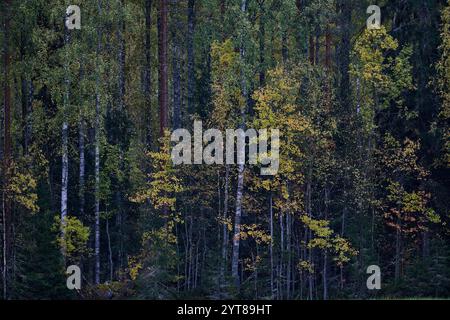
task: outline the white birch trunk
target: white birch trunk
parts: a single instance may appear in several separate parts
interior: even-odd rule
[[[95,229],[94,247],[95,265],[95,273],[94,271],[95,284],[100,284],[100,204],[99,195],[100,173],[100,88],[99,90],[100,83],[100,79],[99,70],[97,69],[96,82],[96,102],[95,131]],[[98,67],[99,58],[101,49],[101,34],[100,27],[98,27],[97,34],[98,38],[97,41],[97,67]],[[101,5],[99,0],[98,7],[99,15],[101,15]]]
[[[68,191],[68,172],[69,168],[68,159],[68,126],[67,113],[69,101],[69,88],[70,84],[67,67],[68,59],[67,54],[65,63],[64,61],[65,77],[64,81],[65,83],[65,90],[63,98],[63,113],[62,136],[62,165],[61,188],[61,219],[62,233],[61,235],[64,240],[65,237],[65,229],[67,213]],[[70,43],[69,31],[66,27],[65,31],[64,40],[65,47]],[[65,257],[66,254],[65,249],[63,246],[62,252]]]
[[[242,211],[242,203],[244,180],[244,171],[245,167],[244,164],[238,164],[237,192],[236,199],[236,206],[234,226],[233,242],[232,265],[232,276],[234,284],[238,287],[240,286],[239,269],[239,260],[240,238],[241,219]],[[242,72],[242,93],[246,102],[247,99],[247,91],[245,78],[245,74]],[[243,36],[241,45],[240,54],[242,61],[244,60],[245,56],[245,52],[243,40],[244,38]],[[245,125],[245,107],[242,107],[241,113],[242,127],[246,126]],[[245,16],[246,10],[246,0],[242,0],[241,5],[241,11]]]

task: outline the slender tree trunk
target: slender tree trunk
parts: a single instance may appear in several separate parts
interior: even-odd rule
[[[270,239],[269,253],[270,257],[270,276],[271,294],[271,298],[275,297],[274,296],[274,259],[273,255],[274,237],[273,215],[273,196],[271,191],[270,190],[269,197],[269,209]]]
[[[340,31],[340,41],[337,50],[337,66],[339,73],[339,88],[337,94],[341,108],[343,111],[339,124],[341,130],[345,131],[345,127],[348,126],[348,118],[352,111],[352,105],[350,101],[350,92],[352,91],[351,87],[349,71],[350,67],[351,33],[350,31],[353,0],[337,0],[338,18],[338,24]],[[342,216],[341,236],[344,236],[345,226],[345,222],[347,211],[347,206],[344,205]],[[343,268],[341,265],[340,270],[340,286],[342,290],[344,286],[344,277]],[[352,153],[348,149],[344,147],[343,161],[347,161],[347,157]],[[344,198],[347,203],[348,194],[344,190]]]
[[[255,294],[254,299],[257,300],[258,300],[258,264],[255,262],[255,268],[254,275],[255,273],[254,280],[254,288]],[[258,258],[259,254],[259,251],[258,244],[256,244],[256,255]],[[257,261],[255,260],[257,259],[253,257],[253,253],[252,256],[253,261]]]
[[[67,64],[69,63],[67,55],[66,54],[64,65],[65,81],[64,79],[65,87],[63,97],[63,113],[62,136],[62,165],[61,188],[61,212],[62,234],[63,239],[65,236],[65,230],[67,212],[68,192],[68,172],[69,168],[68,157],[68,117],[67,113],[69,108],[69,94],[70,86],[69,73]],[[69,45],[70,41],[70,31],[65,27],[64,43],[65,47]],[[62,248],[63,257],[66,255],[65,249]]]
[[[85,164],[86,166],[85,159],[85,133],[86,129],[85,126],[84,111],[82,107],[80,107],[80,111],[79,118],[80,116],[79,125],[79,184],[79,203],[80,217],[84,219],[85,195]],[[84,81],[84,69],[82,64],[80,72],[80,82]],[[82,91],[81,96],[83,100],[84,96]],[[84,58],[82,63],[84,65]]]
[[[265,37],[266,33],[265,28],[266,13],[265,6],[265,0],[259,0],[258,2],[260,9],[260,13],[259,36],[259,65],[260,63],[259,70],[259,83],[261,87],[265,84],[265,77],[266,73],[265,70]]]
[[[292,260],[291,247],[291,217],[290,213],[286,213],[286,252],[287,256],[286,277],[286,298],[290,300],[291,291],[290,293],[291,285],[291,264]]]
[[[280,243],[279,264],[279,272],[278,281],[279,285],[278,294],[280,299],[283,299],[283,289],[284,265],[285,252],[284,247],[284,239],[285,234],[284,219],[285,215],[280,212],[278,218],[279,216],[280,236]]]
[[[190,211],[189,224],[189,235],[188,240],[189,238],[189,259],[188,280],[188,290],[192,289],[193,279],[193,272],[194,268],[193,263],[194,259],[193,258],[194,247],[193,234],[193,218],[192,211]]]
[[[100,131],[99,115],[100,111],[100,99],[98,91],[96,97],[96,108],[95,131],[95,245],[94,243],[95,251],[95,284],[100,284],[100,198],[99,200],[100,185]],[[97,85],[101,85],[98,82]]]
[[[124,40],[125,25],[123,7],[124,5],[123,0],[119,0],[119,13],[118,11],[119,19],[119,26],[117,30],[117,36],[119,44],[118,56],[119,74],[119,80],[118,84],[119,94],[119,112],[124,112],[125,104],[125,38]]]
[[[350,87],[350,79],[349,70],[350,64],[351,34],[350,30],[351,26],[352,4],[353,0],[338,0],[338,6],[340,13],[339,21],[341,33],[341,39],[340,43],[338,47],[338,64],[340,76],[339,93],[340,102],[343,107],[350,108],[351,104],[349,100],[350,98],[349,92],[351,92]]]
[[[100,189],[100,87],[100,70],[97,68],[100,61],[101,47],[101,41],[102,35],[100,26],[98,26],[97,33],[97,47],[96,51],[97,59],[96,90],[95,109],[96,110],[95,117],[95,202],[95,232],[94,245],[95,267],[94,276],[95,284],[100,284],[100,193],[99,195]],[[99,17],[102,13],[101,4],[99,0],[98,5]]]
[[[24,76],[21,76],[21,93],[22,115],[22,143],[23,155],[28,155],[30,138],[30,117],[32,98],[32,84],[31,80],[27,80]],[[23,54],[22,57],[23,59]]]
[[[109,261],[110,277],[110,281],[113,281],[113,276],[114,268],[112,256],[111,240],[109,228],[109,218],[107,218],[106,221],[106,232],[108,244],[108,255]]]
[[[330,28],[328,25],[326,29],[325,42],[325,66],[327,70],[329,70],[331,66],[331,35]]]
[[[236,199],[236,206],[234,226],[233,241],[232,266],[232,277],[235,285],[238,287],[240,286],[239,276],[239,272],[238,268],[239,264],[240,234],[241,225],[242,205],[243,190],[244,176],[244,165],[240,164],[238,167],[238,179]]]
[[[185,213],[184,220],[185,220],[184,227],[184,254],[184,286],[187,290],[188,286],[188,280],[187,282],[188,277],[188,273],[189,253],[189,241],[188,222],[188,218],[187,213]]]
[[[119,42],[118,61],[119,69],[119,82],[118,80],[119,102],[118,111],[121,115],[121,119],[127,118],[127,112],[125,104],[126,82],[125,73],[126,54],[125,39],[124,35],[125,33],[125,19],[123,6],[124,6],[123,0],[119,0],[120,6],[118,11],[119,19],[119,27],[117,31],[117,34]],[[116,191],[117,207],[117,221],[119,229],[119,245],[118,256],[119,266],[121,267],[125,254],[123,249],[124,247],[124,229],[125,217],[123,205],[123,195],[122,190],[123,186],[120,183]],[[119,170],[124,173],[124,163],[125,153],[123,140],[125,141],[124,137],[118,137],[117,143],[119,144]],[[121,128],[121,134],[126,135],[126,128]],[[121,126],[123,126],[124,122],[121,122]]]
[[[4,4],[5,5],[4,20],[4,68],[4,143],[3,166],[3,186],[8,186],[10,178],[10,168],[12,160],[11,118],[11,100],[10,73],[10,46],[9,41],[11,6],[11,0],[6,0]],[[13,235],[11,202],[9,196],[4,190],[2,193],[2,208],[3,213],[2,217],[3,231],[3,278],[3,298],[5,299],[9,298],[9,286],[10,278],[9,270],[11,266]]]
[[[33,98],[33,86],[31,76],[26,74],[21,74],[21,93],[22,115],[22,141],[23,155],[27,157],[31,135],[31,129],[30,120]],[[20,58],[22,61],[26,59],[26,55],[30,50],[30,37],[29,37],[26,29],[22,29],[20,35]]]
[[[345,222],[347,210],[347,208],[345,205],[342,212],[341,221],[341,237],[344,237],[345,229]],[[340,268],[340,288],[343,289],[344,285],[344,281],[343,269],[341,265]],[[347,194],[348,193],[344,192],[344,199],[347,199]]]
[[[228,216],[228,206],[229,198],[228,200],[229,195],[228,191],[229,187],[229,173],[230,169],[229,165],[226,165],[225,181],[224,190],[224,208],[223,213],[222,236],[222,255],[221,274],[220,278],[222,287],[224,283],[225,267],[227,264],[227,259],[228,237],[229,232],[228,231],[228,224],[226,223]]]
[[[152,20],[151,22],[152,4],[152,0],[145,0],[145,56],[144,79],[145,110],[147,116],[145,123],[145,141],[148,147],[150,147],[152,142],[151,117],[152,119],[151,90],[152,83],[151,60],[151,40],[152,42],[151,34]]]
[[[177,129],[181,127],[182,115],[181,107],[182,105],[181,88],[180,61],[180,57],[181,53],[180,50],[179,41],[176,30],[180,26],[175,26],[172,32],[172,43],[173,41],[172,50],[172,72],[173,102],[173,129]],[[175,24],[178,25],[178,23]]]
[[[328,254],[327,250],[324,250],[323,269],[323,299],[326,300],[328,299],[328,287],[327,270],[328,258]],[[328,219],[328,213],[329,195],[329,191],[327,186],[325,189],[325,219]]]
[[[327,25],[325,35],[325,58],[324,65],[325,63],[325,68],[327,71],[327,77],[325,87],[326,110],[331,110],[332,101],[330,100],[332,99],[331,94],[332,83],[331,62],[331,36],[330,27],[331,26]]]
[[[328,298],[328,289],[327,270],[327,252],[325,249],[324,253],[323,264],[323,300],[327,300]]]
[[[85,196],[85,124],[84,119],[80,119],[79,128],[79,180],[79,184],[80,216],[84,218]]]
[[[160,134],[161,138],[164,134],[164,130],[168,127],[168,66],[167,60],[168,44],[168,0],[159,0],[158,14],[158,46],[159,68],[159,90],[158,94],[159,104],[160,128]]]
[[[241,226],[242,204],[244,181],[244,176],[245,164],[238,164],[237,190],[236,195],[236,206],[234,227],[233,242],[232,267],[232,277],[235,285],[239,288],[240,286],[239,269],[240,232]],[[247,101],[247,91],[245,78],[245,74],[243,72],[241,75],[242,90],[242,94],[244,98],[246,105]],[[241,40],[240,56],[242,61],[245,61],[245,54],[244,41],[245,37],[243,36]],[[242,123],[241,127],[245,127],[245,112],[246,106],[241,107],[241,119]],[[247,4],[246,0],[241,0],[241,12],[246,16],[246,8]]]
[[[194,99],[195,78],[194,69],[195,65],[194,46],[195,18],[195,13],[194,8],[195,4],[195,0],[188,0],[187,15],[187,21],[188,25],[186,37],[187,51],[187,108],[188,114],[192,114],[195,112]]]
[[[27,81],[23,75],[21,75],[21,94],[22,116],[22,143],[23,155],[27,155],[28,143],[27,134],[26,130],[27,126],[28,108],[27,103],[28,105],[28,101],[27,94],[28,93],[27,86]],[[22,44],[21,45],[21,59],[24,59]]]
[[[398,282],[400,278],[400,274],[401,246],[401,237],[400,230],[397,229],[396,232],[396,236],[395,249],[396,247],[395,254],[395,274],[394,272],[395,279],[395,283],[399,283]]]
[[[310,165],[308,176],[307,186],[306,190],[307,196],[307,213],[309,217],[312,217],[312,166]],[[308,282],[309,296],[309,300],[313,300],[313,273],[309,272],[308,273]],[[310,266],[313,266],[313,255],[312,248],[308,248],[308,259]],[[307,228],[309,229],[306,231],[307,244],[311,239],[311,229]]]

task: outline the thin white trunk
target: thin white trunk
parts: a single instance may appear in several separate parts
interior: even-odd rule
[[[68,192],[68,128],[68,124],[67,115],[69,100],[69,88],[70,84],[67,67],[68,59],[66,55],[66,61],[64,62],[65,76],[65,90],[63,98],[63,113],[62,136],[62,165],[61,188],[61,215],[62,233],[61,235],[64,240],[65,234],[65,228],[67,212]],[[66,27],[65,32],[64,39],[65,47],[70,43],[69,31]],[[62,252],[65,257],[66,252],[64,248],[62,248]]]
[[[100,213],[99,206],[100,208],[99,193],[99,185],[100,181],[99,177],[100,173],[100,159],[99,126],[99,95],[97,91],[96,98],[96,108],[95,131],[95,246],[95,283],[98,284],[100,283]]]
[[[100,84],[100,78],[99,71],[97,68],[96,83],[96,103],[95,130],[95,232],[94,245],[95,267],[94,278],[95,276],[95,284],[100,284],[100,204],[99,195],[100,173],[100,92],[99,88]],[[101,32],[99,27],[97,33],[98,38],[97,41],[97,63],[101,59],[99,59],[101,48]],[[99,15],[101,15],[101,5],[99,0],[98,5]]]
[[[238,164],[237,190],[236,201],[236,206],[234,226],[233,242],[232,265],[232,276],[234,284],[238,287],[240,286],[239,269],[239,260],[240,238],[241,219],[242,211],[242,203],[244,180],[244,171],[245,167],[244,164]],[[247,100],[247,91],[245,78],[245,74],[241,73],[242,81],[242,94],[246,102]],[[244,40],[243,36],[241,42],[240,54],[241,60],[244,61],[245,55]],[[241,115],[242,127],[245,127],[245,105],[241,110]],[[241,11],[245,16],[246,10],[246,0],[242,0],[241,5]]]

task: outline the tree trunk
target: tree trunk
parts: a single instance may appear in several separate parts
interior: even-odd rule
[[[244,182],[244,172],[245,168],[244,164],[238,164],[237,190],[236,197],[236,206],[234,226],[233,244],[232,265],[232,276],[234,283],[238,288],[240,287],[239,268],[239,260],[240,238],[241,219],[242,211],[242,202]],[[247,91],[245,77],[244,72],[241,75],[242,90],[242,94],[244,98],[245,104],[247,101]],[[245,59],[245,54],[244,41],[245,37],[243,36],[241,40],[240,56],[242,61],[246,60]],[[245,106],[241,108],[241,115],[242,127],[244,127],[245,121]],[[241,5],[241,11],[245,16],[246,12],[246,7],[247,5],[246,0],[242,0]]]
[[[182,103],[181,90],[180,59],[181,54],[179,45],[179,41],[176,30],[179,27],[177,22],[174,27],[172,33],[172,39],[173,43],[172,50],[172,75],[173,81],[172,85],[173,89],[173,129],[177,129],[181,127],[181,107]]]
[[[99,196],[100,188],[100,88],[100,70],[97,69],[96,82],[96,95],[95,108],[96,112],[95,117],[95,178],[95,223],[94,254],[95,258],[94,279],[96,285],[100,284],[100,200]],[[101,40],[102,36],[100,27],[97,28],[97,48],[96,52],[97,58],[97,68],[100,61],[101,47]],[[99,16],[101,16],[101,2],[98,0],[98,6]]]
[[[307,213],[309,217],[312,217],[312,166],[310,165],[306,190],[307,198]],[[313,274],[312,272],[308,272],[308,278],[309,300],[313,300]],[[312,248],[308,248],[308,261],[311,267],[313,264],[313,255]],[[307,240],[304,242],[307,243],[310,241],[312,237],[310,228],[308,228],[305,235]],[[314,272],[314,267],[313,270]]]
[[[152,0],[145,0],[145,55],[144,78],[144,84],[145,106],[145,110],[147,117],[144,125],[145,129],[145,140],[147,147],[151,147],[152,139],[151,120],[152,116],[151,95],[152,76],[151,67],[151,31],[152,23],[151,19],[152,7]]]
[[[265,33],[266,35],[265,28],[265,18],[266,20],[265,14],[266,16],[265,9],[265,0],[261,0],[259,1],[260,13],[259,36],[259,65],[260,63],[259,70],[259,84],[261,87],[264,86],[265,82]]]
[[[79,204],[80,216],[83,220],[84,216],[85,196],[85,140],[85,135],[86,127],[84,116],[84,110],[80,107],[79,133]],[[84,68],[83,70],[84,58],[80,70],[80,82],[84,82]],[[84,97],[83,91],[81,92],[82,100]]]
[[[186,37],[187,51],[187,111],[189,115],[195,113],[194,98],[195,80],[194,67],[195,69],[194,42],[193,38],[195,30],[195,13],[194,8],[195,4],[195,0],[188,0],[187,17],[187,21],[188,25]]]
[[[284,259],[285,254],[284,247],[284,235],[285,231],[284,224],[284,215],[280,212],[278,216],[279,217],[280,235],[280,243],[279,264],[279,272],[278,281],[279,287],[278,292],[277,292],[280,299],[283,299],[283,289]]]
[[[270,233],[270,244],[269,248],[270,260],[270,275],[271,293],[271,297],[273,300],[274,294],[274,260],[273,255],[274,237],[273,216],[273,196],[271,191],[270,190],[269,197],[269,213]]]
[[[85,197],[85,126],[84,119],[80,119],[79,128],[79,184],[79,193],[80,217],[84,217]]]
[[[100,187],[100,98],[99,89],[97,89],[96,98],[96,106],[95,129],[95,246],[95,284],[100,284],[100,201],[99,197]],[[97,81],[97,87],[101,84]]]
[[[239,265],[240,233],[241,223],[242,207],[243,187],[244,169],[244,165],[240,164],[238,167],[238,175],[236,199],[236,206],[234,226],[233,241],[232,266],[232,277],[235,285],[238,287],[240,286],[238,266]]]
[[[164,130],[167,128],[168,124],[167,112],[168,108],[168,65],[167,61],[168,39],[168,0],[159,0],[158,21],[158,37],[159,77],[159,90],[158,94],[159,104],[160,128],[160,136],[162,137],[164,134]]]
[[[228,230],[228,226],[226,222],[228,215],[228,208],[229,196],[228,192],[229,186],[229,172],[230,170],[229,165],[226,165],[225,181],[224,192],[224,208],[223,213],[222,236],[222,259],[221,272],[220,279],[222,287],[224,282],[225,267],[227,263],[227,255],[228,239],[229,235]]]
[[[340,43],[338,47],[338,55],[339,59],[338,64],[340,76],[339,90],[338,95],[339,93],[340,102],[343,107],[351,108],[349,92],[351,92],[350,85],[350,77],[349,73],[350,61],[350,55],[351,43],[350,45],[351,35],[350,30],[351,24],[352,4],[352,0],[338,0],[338,6],[340,13],[339,21],[341,33],[341,39]]]
[[[4,143],[3,166],[3,186],[8,186],[10,178],[10,167],[12,160],[11,118],[11,104],[10,69],[10,60],[9,41],[11,5],[11,0],[5,0],[4,24],[5,27],[4,32]],[[3,295],[4,299],[9,298],[9,282],[10,280],[9,269],[11,265],[13,237],[11,200],[4,190],[2,196],[2,208],[3,213],[2,217],[3,227],[3,278]]]
[[[106,221],[106,232],[108,244],[108,256],[109,260],[110,278],[111,283],[113,280],[113,276],[114,268],[112,256],[111,240],[109,228],[109,218],[107,218]]]
[[[31,136],[31,122],[30,124],[34,89],[31,75],[24,72],[21,76],[21,93],[22,115],[22,141],[23,155],[27,156],[29,152],[29,147]],[[22,28],[20,35],[20,60],[23,61],[26,59],[26,55],[31,53],[30,49],[31,41],[31,37],[28,36],[29,28]]]
[[[325,38],[325,66],[327,70],[329,70],[331,66],[331,35],[330,28],[331,27],[327,26]]]
[[[121,120],[120,126],[122,127],[120,131],[122,135],[126,135],[126,129],[122,126],[126,124],[122,120],[127,118],[127,111],[125,107],[125,87],[126,83],[125,74],[126,52],[124,35],[125,33],[125,19],[123,7],[123,0],[120,0],[120,5],[118,14],[119,18],[118,38],[119,42],[118,62],[119,68],[119,80],[118,84],[119,92],[119,102],[118,111],[121,115]],[[124,254],[123,249],[124,234],[123,231],[124,222],[125,218],[123,206],[123,197],[122,190],[123,186],[119,184],[116,192],[117,206],[117,223],[119,227],[119,241],[118,264],[121,268]],[[124,163],[123,159],[125,158],[124,151],[124,141],[126,141],[126,137],[122,136],[118,138],[117,142],[119,145],[119,170],[124,173]]]
[[[400,278],[400,274],[401,246],[401,237],[400,230],[397,229],[396,232],[396,236],[395,249],[396,247],[395,254],[395,274],[394,272],[395,279],[395,283],[399,283],[398,282]]]
[[[21,87],[22,95],[22,136],[22,142],[23,154],[24,156],[28,155],[30,139],[30,116],[33,90],[32,81],[25,79],[22,75],[22,89]]]
[[[324,250],[323,269],[323,300],[327,300],[328,298],[328,286],[327,271],[328,257],[328,253],[326,249]],[[329,195],[329,190],[327,186],[325,189],[325,218],[327,221],[328,217],[328,213]]]
[[[122,0],[119,0],[119,13],[118,11],[119,19],[119,26],[117,30],[117,36],[119,44],[118,56],[119,74],[119,80],[118,84],[119,94],[119,112],[124,112],[125,102],[125,41],[124,37],[125,27],[123,8],[124,5]]]
[[[62,165],[61,188],[61,213],[62,233],[62,237],[65,238],[65,233],[64,229],[66,222],[67,211],[68,193],[68,172],[69,168],[68,159],[68,118],[67,114],[69,106],[69,96],[70,84],[68,66],[67,66],[69,57],[65,57],[64,67],[65,81],[64,79],[65,86],[63,98],[63,113],[62,136]],[[70,41],[70,31],[65,27],[64,43],[65,47],[69,45]],[[65,249],[62,248],[63,257],[66,255]]]
[[[290,293],[291,283],[291,265],[292,261],[291,246],[291,217],[290,213],[286,213],[286,252],[287,256],[286,277],[286,298],[290,300],[291,291]]]

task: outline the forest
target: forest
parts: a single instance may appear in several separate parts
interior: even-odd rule
[[[319,300],[354,299],[450,299],[450,0],[265,0],[0,0],[0,59],[0,90],[1,296],[3,300],[65,299],[151,299],[158,300],[191,299]],[[207,138],[194,135],[194,123],[202,122],[203,130],[279,129],[279,165],[273,174],[263,175],[264,161],[229,161],[242,154],[227,147],[227,163],[196,162],[173,163],[174,131],[183,130],[206,151]],[[81,277],[78,286],[69,287],[69,268]],[[370,269],[381,276],[377,288],[369,287]],[[276,140],[261,136],[273,157]],[[244,137],[243,150],[251,150],[252,139]]]

